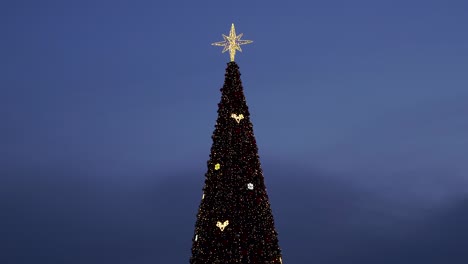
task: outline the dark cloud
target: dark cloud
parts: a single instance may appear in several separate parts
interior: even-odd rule
[[[104,178],[82,172],[71,173],[66,170],[32,169],[14,169],[9,171],[3,170],[0,197],[0,206],[2,211],[0,244],[4,251],[0,257],[0,263],[22,264],[37,263],[101,264],[106,263],[138,264],[153,263],[187,263],[190,255],[191,240],[203,182],[203,171],[194,171],[169,175],[162,182],[161,177],[147,178],[143,181],[119,178]],[[436,264],[443,263],[459,264],[468,262],[468,226],[468,201],[453,202],[449,207],[428,210],[386,199],[346,184],[322,172],[306,170],[277,163],[276,167],[265,169],[265,175],[285,262],[290,263],[328,263],[332,264],[351,263],[412,263]]]

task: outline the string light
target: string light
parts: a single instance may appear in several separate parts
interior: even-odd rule
[[[238,115],[236,114],[231,114],[231,118],[234,118],[237,123],[240,123],[241,120],[245,118],[244,117],[243,114]]]
[[[225,231],[224,230],[227,225],[229,225],[229,221],[227,220],[222,223],[218,221],[216,225],[216,226],[220,228],[221,231]]]
[[[209,164],[194,233],[202,238],[193,243],[190,264],[211,263],[259,263],[282,264],[281,251],[278,244],[278,236],[275,229],[273,216],[267,194],[252,125],[246,117],[250,115],[248,110],[243,91],[237,64],[230,61],[226,70],[226,78],[224,86],[221,90],[222,96],[218,111],[218,117],[213,135],[213,143],[210,155]],[[204,200],[205,195],[209,199]],[[220,172],[222,162],[223,168]],[[238,125],[242,121],[243,125]],[[224,177],[219,177],[222,173]]]
[[[230,56],[230,61],[233,62],[235,58],[236,49],[237,50],[241,52],[242,52],[240,45],[243,45],[248,44],[254,42],[250,40],[243,40],[239,39],[243,36],[243,33],[236,35],[235,28],[234,24],[232,22],[231,29],[229,35],[230,36],[227,36],[223,34],[224,41],[212,43],[212,45],[217,46],[223,46],[224,48],[222,52],[223,53],[229,50]]]

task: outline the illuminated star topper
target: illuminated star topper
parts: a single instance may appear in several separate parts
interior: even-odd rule
[[[254,42],[250,40],[241,40],[240,38],[242,37],[243,33],[236,35],[234,24],[232,24],[229,36],[227,36],[223,34],[224,41],[212,43],[212,45],[217,46],[223,46],[224,48],[222,52],[223,53],[229,50],[231,63],[233,61],[234,61],[236,50],[238,50],[242,52],[240,45],[248,44]]]

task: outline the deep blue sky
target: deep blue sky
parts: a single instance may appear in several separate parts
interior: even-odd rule
[[[468,1],[237,1],[3,1],[0,5],[0,115],[2,122],[0,133],[0,205],[2,209],[0,244],[8,250],[0,255],[0,263],[87,263],[187,263],[211,140],[228,54],[221,54],[222,48],[210,46],[229,32],[231,23],[235,23],[237,32],[254,41],[235,57],[240,69],[286,264],[314,263],[468,263],[468,231],[466,226],[468,206]]]

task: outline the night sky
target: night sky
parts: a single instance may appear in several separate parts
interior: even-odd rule
[[[253,124],[285,264],[467,264],[468,257],[468,2],[463,0],[327,1],[191,1],[125,0],[35,1],[9,0],[0,2],[0,264],[171,264],[188,263],[194,228],[210,150],[228,55],[210,43],[223,40],[233,22],[246,39],[255,41],[236,55]]]

